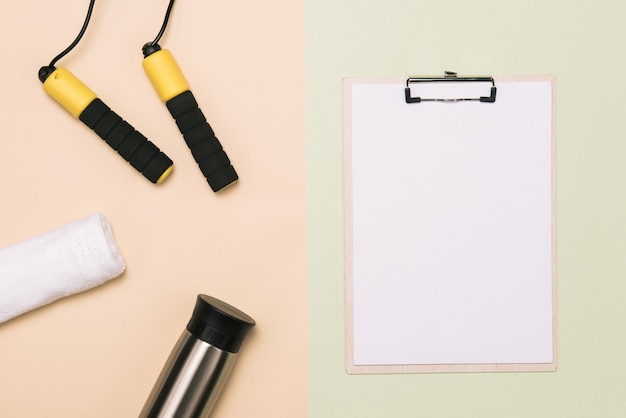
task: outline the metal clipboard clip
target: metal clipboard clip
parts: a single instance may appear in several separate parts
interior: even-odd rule
[[[417,103],[430,101],[445,102],[477,101],[487,103],[494,103],[496,99],[496,93],[497,89],[493,77],[458,77],[456,72],[445,71],[443,77],[409,77],[406,82],[405,95],[406,103]],[[489,96],[483,96],[472,98],[433,98],[411,97],[411,91],[410,84],[421,83],[438,83],[441,82],[490,82],[491,84],[490,92]]]

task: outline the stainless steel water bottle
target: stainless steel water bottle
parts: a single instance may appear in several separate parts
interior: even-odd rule
[[[250,329],[255,325],[255,321],[246,314],[226,303],[206,295],[198,295],[191,319],[172,351],[151,392],[138,418],[204,418],[208,417],[229,375],[241,345]]]

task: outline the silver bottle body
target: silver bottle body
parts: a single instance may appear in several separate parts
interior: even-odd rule
[[[208,417],[214,406],[230,373],[237,354],[219,349],[197,338],[185,330],[180,337],[165,364],[138,418],[204,418]]]

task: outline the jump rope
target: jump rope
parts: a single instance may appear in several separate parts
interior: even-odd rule
[[[50,64],[40,68],[39,75],[44,91],[59,103],[75,118],[79,119],[91,129],[132,166],[153,183],[159,184],[169,176],[173,169],[173,161],[154,144],[105,104],[91,89],[65,68],[58,68],[54,65],[72,50],[80,41],[86,31],[94,8],[95,0],[90,0],[87,15],[78,36],[68,47],[51,60]],[[237,181],[238,176],[223,148],[201,110],[184,76],[170,51],[161,48],[158,43],[165,32],[175,0],[170,0],[161,29],[154,40],[145,44],[142,49],[144,57],[142,65],[159,98],[164,102],[169,112],[175,121],[200,170],[214,192],[221,190]]]

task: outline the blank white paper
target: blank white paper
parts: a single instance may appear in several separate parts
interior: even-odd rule
[[[353,83],[350,96],[351,116],[350,160],[351,206],[351,275],[353,359],[355,365],[532,363],[551,363],[553,359],[553,305],[552,86],[550,81],[499,82],[496,103],[464,102],[407,104],[404,100],[404,83]]]

